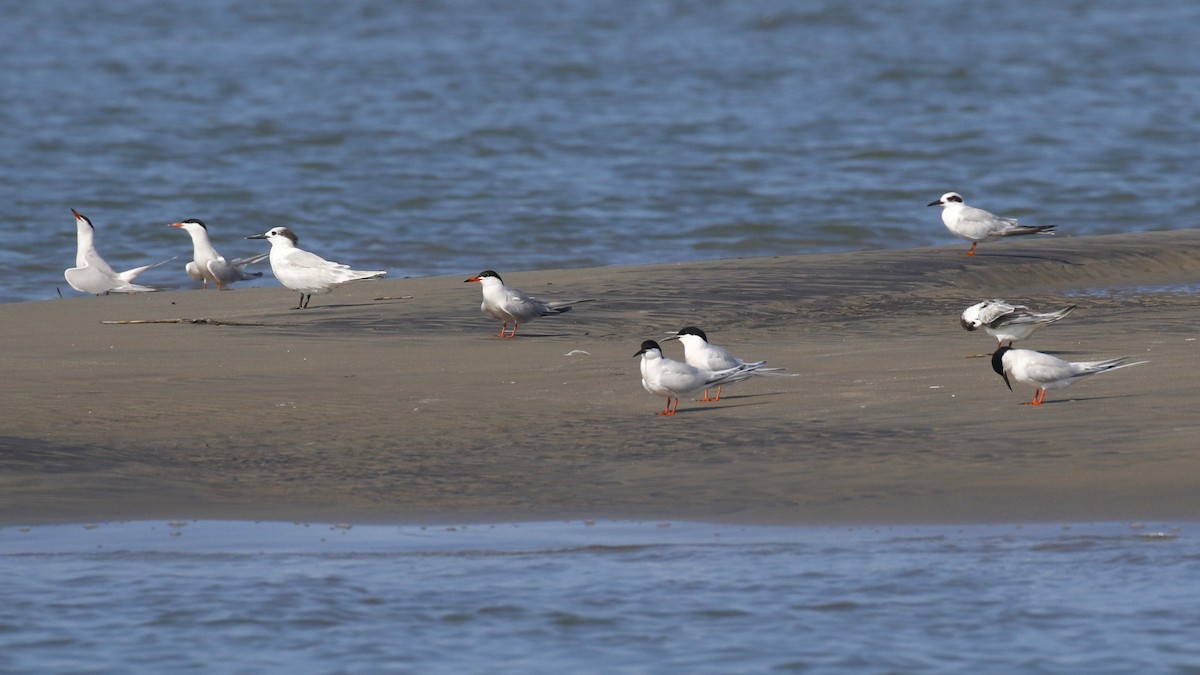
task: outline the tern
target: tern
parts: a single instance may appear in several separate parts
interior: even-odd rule
[[[505,285],[496,271],[486,270],[464,281],[464,283],[481,283],[483,300],[480,311],[489,316],[502,321],[502,328],[497,337],[515,337],[519,323],[527,322],[540,317],[566,313],[573,305],[594,300],[588,299],[560,302],[547,302],[528,295],[518,289]],[[510,321],[513,325],[511,333],[506,334],[507,326]]]
[[[135,278],[145,271],[168,262],[174,258],[135,268],[119,273],[115,272],[98,253],[94,244],[94,227],[89,218],[72,209],[77,224],[77,246],[76,267],[65,270],[64,276],[69,285],[77,291],[99,295],[114,292],[120,293],[151,292],[157,289],[132,283]]]
[[[1097,361],[1071,362],[1040,352],[1024,349],[1014,349],[1008,346],[1000,346],[992,356],[992,369],[1003,378],[1011,391],[1010,375],[1019,382],[1036,386],[1035,396],[1027,405],[1041,405],[1044,401],[1047,390],[1063,388],[1087,376],[1142,364],[1148,361],[1125,363],[1127,357]]]
[[[1072,305],[1054,312],[1044,313],[1034,312],[1024,305],[1014,305],[999,299],[992,299],[975,304],[965,309],[960,318],[960,323],[965,330],[972,331],[982,327],[1001,344],[1007,341],[1010,347],[1015,341],[1027,339],[1038,329],[1064,318],[1077,307]]]
[[[276,227],[263,234],[251,235],[246,239],[266,239],[271,245],[269,256],[271,268],[278,281],[287,288],[301,293],[300,302],[295,309],[307,308],[312,295],[330,293],[334,286],[354,281],[384,277],[387,271],[356,271],[346,265],[328,261],[312,253],[297,247],[298,238],[288,227]]]
[[[703,389],[741,381],[751,377],[759,366],[752,364],[744,364],[731,368],[715,371],[700,369],[664,356],[658,343],[652,340],[645,340],[634,357],[641,357],[640,367],[643,387],[648,393],[667,397],[666,408],[658,415],[674,415],[677,409],[679,398],[690,395]]]
[[[782,368],[763,368],[767,361],[747,362],[733,355],[725,348],[710,343],[704,331],[694,326],[687,326],[663,339],[664,341],[679,340],[684,347],[686,364],[698,369],[710,371],[720,371],[744,366],[753,369],[755,374],[770,374]],[[705,389],[701,402],[720,401],[722,386],[718,385],[715,397],[710,398],[708,389]]]
[[[961,195],[955,192],[947,192],[937,200],[930,202],[927,206],[943,205],[942,221],[952,234],[972,242],[971,248],[965,255],[974,256],[978,242],[993,237],[1001,237],[1025,235],[1042,233],[1053,234],[1054,225],[1024,226],[1019,224],[1016,219],[1000,217],[984,210],[966,205]]]
[[[268,253],[228,261],[215,250],[210,241],[206,225],[198,219],[189,219],[171,224],[168,226],[181,229],[190,234],[193,244],[193,260],[186,265],[185,270],[191,279],[203,282],[203,287],[207,289],[210,282],[214,283],[219,290],[223,290],[228,285],[238,281],[262,277],[263,272],[246,272],[245,268],[268,257]]]

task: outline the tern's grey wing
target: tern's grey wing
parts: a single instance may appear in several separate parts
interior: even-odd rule
[[[706,387],[706,379],[704,375],[695,369],[683,363],[663,358],[659,369],[658,382],[663,388],[683,396]]]
[[[155,267],[162,265],[176,259],[174,257],[158,262],[124,271],[116,275],[121,281],[128,283],[132,282],[137,276],[146,271]]]
[[[1018,220],[999,216],[985,210],[969,206],[964,206],[960,213],[960,221],[981,226],[985,226],[992,230],[997,231],[1006,229],[1018,226]]]
[[[270,256],[269,250],[268,252],[252,256],[237,258],[232,261],[233,266],[241,268],[257,263]]]
[[[990,300],[977,306],[977,315],[978,319],[982,324],[992,326],[998,319],[1012,314],[1021,310],[1027,310],[1025,306],[1011,304],[1001,300]]]
[[[1072,363],[1057,358],[1046,354],[1035,353],[1025,359],[1023,370],[1027,379],[1044,384],[1057,382],[1070,381],[1087,373],[1079,373]]]
[[[301,249],[293,249],[286,254],[285,259],[288,265],[302,269],[349,269],[349,266],[326,260],[315,254]]]
[[[508,312],[522,322],[550,313],[556,313],[543,301],[530,296],[518,289],[508,287],[506,291],[505,305]]]

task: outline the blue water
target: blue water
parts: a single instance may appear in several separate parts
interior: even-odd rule
[[[190,216],[206,221],[220,251],[234,257],[264,250],[243,236],[287,224],[311,250],[363,269],[388,268],[394,276],[689,260],[955,243],[926,203],[953,189],[978,206],[1078,234],[1194,227],[1200,193],[1193,184],[1200,133],[1200,5],[1192,0],[1086,0],[1044,3],[953,0],[667,2],[653,0],[494,2],[351,0],[335,3],[138,0],[113,3],[4,2],[0,33],[0,195],[0,301],[53,298],[74,258],[73,207],[93,218],[101,253],[120,269],[191,251],[187,235],[164,225]],[[180,260],[141,277],[152,285],[191,288]]]
[[[201,521],[0,528],[0,672],[580,673],[782,672],[1067,673],[1200,672],[1200,618],[1193,591],[1200,571],[1200,524],[1181,523],[832,528],[744,527],[671,522],[536,523],[447,527],[351,526]]]

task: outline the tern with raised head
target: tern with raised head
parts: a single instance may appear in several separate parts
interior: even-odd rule
[[[72,209],[77,224],[77,248],[76,267],[65,270],[64,277],[71,287],[78,291],[93,294],[151,292],[158,289],[132,283],[141,273],[170,261],[174,258],[116,273],[97,251],[95,245],[95,229],[90,219]]]

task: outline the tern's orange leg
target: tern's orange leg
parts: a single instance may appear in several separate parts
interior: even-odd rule
[[[673,399],[670,397],[668,397],[665,409],[657,414],[663,416],[668,416],[676,414],[676,410],[678,405],[678,398]],[[672,400],[674,400],[674,407],[672,407]]]
[[[712,398],[709,397],[709,390],[705,389],[704,393],[704,397],[699,402],[715,402],[720,400],[721,390],[721,386],[719,386],[716,393],[716,396]]]
[[[518,325],[514,320],[514,325],[511,332],[507,337],[512,338],[514,338],[516,334]]]
[[[506,334],[507,327],[507,323],[506,321],[502,323],[502,328],[500,333],[495,336],[499,337],[507,337]]]
[[[1026,403],[1028,405],[1040,405],[1043,403],[1047,390],[1044,388],[1039,388],[1032,400]]]
[[[970,249],[969,250],[966,254],[968,256],[974,256],[976,250],[977,242],[973,242]]]

